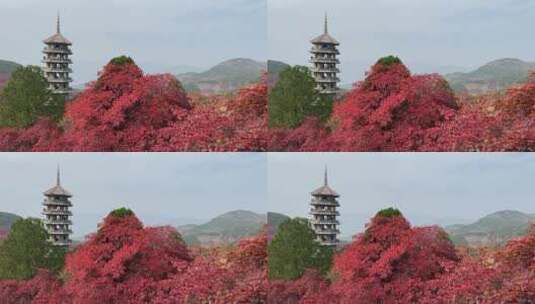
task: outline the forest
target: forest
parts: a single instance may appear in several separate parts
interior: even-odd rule
[[[370,221],[363,233],[356,234],[350,243],[337,250],[330,261],[326,261],[317,251],[311,250],[294,251],[289,258],[293,261],[308,261],[308,263],[294,263],[285,270],[271,260],[274,257],[286,256],[289,254],[278,249],[279,234],[293,237],[283,239],[294,239],[287,246],[298,246],[302,248],[313,248],[302,245],[315,241],[296,229],[283,231],[291,226],[282,226],[268,246],[270,283],[269,294],[269,303],[279,304],[303,303],[460,303],[533,303],[535,296],[535,226],[524,236],[509,241],[505,246],[494,248],[477,248],[455,247],[446,232],[438,226],[422,227],[412,227],[399,210],[390,208],[378,212]],[[273,270],[280,276],[272,276]]]
[[[100,223],[96,232],[87,236],[85,240],[66,253],[50,245],[46,239],[46,232],[38,219],[21,219],[14,224],[8,236],[0,244],[0,297],[3,303],[197,303],[266,303],[268,286],[267,275],[266,233],[262,232],[255,237],[243,239],[234,245],[207,248],[201,247],[188,247],[176,229],[171,227],[146,227],[130,209],[121,208],[113,211]]]
[[[175,77],[169,74],[152,75],[144,74],[131,58],[124,56],[112,59],[100,72],[97,80],[91,83],[71,101],[60,101],[46,89],[47,84],[39,69],[34,67],[21,68],[13,73],[12,77],[0,93],[0,151],[149,151],[265,151],[267,147],[267,87],[263,81],[247,86],[232,94],[222,95],[203,95],[199,93],[187,94],[182,85]]]
[[[356,83],[351,90],[333,102],[332,111],[319,96],[314,96],[313,82],[310,75],[298,77],[298,72],[283,72],[271,91],[269,99],[270,151],[453,151],[457,152],[496,151],[535,151],[535,111],[535,70],[526,83],[512,86],[503,92],[495,92],[478,95],[456,94],[445,79],[437,74],[413,75],[398,57],[389,56],[380,59],[373,65],[363,81]],[[313,96],[306,101],[295,96]],[[292,87],[301,92],[290,92]],[[303,85],[306,80],[310,85]]]

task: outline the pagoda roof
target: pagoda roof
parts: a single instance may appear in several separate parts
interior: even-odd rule
[[[325,185],[321,187],[312,192],[312,195],[315,196],[330,196],[339,197],[339,194],[328,186],[329,185]]]
[[[339,45],[339,42],[327,33],[325,33],[311,40],[311,43],[316,44],[330,44]]]
[[[72,197],[72,194],[68,191],[64,189],[61,185],[60,180],[60,173],[59,168],[58,166],[57,177],[57,181],[55,186],[48,190],[44,192],[44,195],[47,196],[57,196]]]
[[[324,185],[321,187],[317,189],[312,192],[311,193],[312,196],[326,196],[339,197],[340,195],[335,191],[331,188],[329,187],[328,182],[327,169],[325,169],[324,181]]]
[[[48,38],[43,41],[46,44],[59,44],[72,45],[72,43],[60,33],[57,33],[52,36]]]
[[[46,44],[60,44],[71,45],[72,43],[66,38],[61,34],[60,23],[60,17],[58,12],[57,20],[57,24],[56,33],[43,41]]]
[[[311,40],[311,43],[316,44],[330,44],[339,45],[340,43],[328,33],[328,22],[327,15],[325,15],[324,33],[321,35]]]
[[[47,196],[60,196],[71,197],[72,195],[71,193],[66,190],[60,185],[57,185],[52,188],[48,190],[45,192],[43,193]]]

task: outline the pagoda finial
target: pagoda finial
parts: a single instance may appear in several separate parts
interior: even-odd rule
[[[60,34],[61,33],[60,28],[60,14],[58,9],[57,16],[57,34]]]
[[[327,166],[325,166],[324,179],[324,185],[327,186],[328,186],[328,175]]]
[[[329,33],[328,32],[328,17],[326,12],[325,11],[324,31],[325,34]]]
[[[58,163],[57,168],[57,186],[60,186],[60,167]]]

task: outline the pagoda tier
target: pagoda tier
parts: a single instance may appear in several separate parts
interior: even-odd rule
[[[316,235],[316,240],[325,246],[336,246],[339,242],[337,236],[340,232],[338,228],[340,223],[337,219],[339,213],[336,208],[340,206],[337,200],[339,196],[336,192],[329,187],[328,183],[327,170],[325,170],[324,185],[311,193],[312,196],[309,222]]]
[[[340,71],[337,66],[340,62],[336,56],[340,54],[337,48],[339,42],[328,34],[328,26],[327,15],[325,18],[325,24],[324,33],[311,41],[313,45],[310,51],[312,55],[310,59],[311,67],[311,71],[316,83],[316,88],[321,94],[330,95],[334,95],[339,91],[338,84],[340,80],[337,76]]]
[[[68,66],[73,63],[69,57],[72,53],[69,47],[73,44],[69,40],[62,36],[60,29],[60,20],[58,14],[57,25],[57,29],[56,34],[43,41],[45,44],[43,51],[44,55],[42,61],[42,67],[44,75],[48,82],[50,90],[55,93],[65,95],[71,92],[70,84],[73,79],[69,77],[73,70]]]
[[[71,243],[70,236],[72,233],[71,227],[72,223],[71,219],[72,213],[69,209],[73,204],[70,202],[71,194],[61,186],[59,168],[58,169],[56,186],[44,192],[45,198],[43,202],[43,209],[42,213],[44,217],[43,222],[47,231],[50,241],[57,246],[69,246]]]

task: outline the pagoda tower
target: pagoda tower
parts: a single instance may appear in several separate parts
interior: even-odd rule
[[[44,54],[42,62],[43,73],[49,84],[50,90],[56,94],[67,95],[71,92],[70,83],[73,80],[70,78],[71,68],[68,66],[73,63],[69,57],[72,53],[70,49],[72,43],[61,34],[60,21],[59,13],[57,17],[56,33],[43,41],[45,45],[43,52]]]
[[[340,206],[337,199],[340,195],[329,187],[328,182],[327,169],[325,169],[324,181],[324,185],[311,193],[312,197],[311,203],[310,218],[309,222],[316,235],[316,240],[325,246],[336,246],[339,242],[337,236],[339,232],[338,228],[339,222],[336,218],[340,215],[336,208]]]
[[[73,215],[69,209],[73,204],[70,202],[71,194],[61,186],[60,179],[60,172],[58,166],[56,186],[44,192],[45,198],[43,202],[44,207],[42,213],[44,216],[44,224],[49,236],[49,240],[56,246],[69,246],[71,243],[70,236],[73,231],[69,228],[72,224],[70,217]]]
[[[316,83],[316,88],[321,94],[334,96],[339,91],[338,84],[340,80],[337,76],[340,71],[337,66],[340,62],[337,57],[340,54],[337,48],[339,46],[339,42],[328,33],[328,22],[327,15],[325,15],[324,33],[311,41],[312,45],[313,45],[310,51],[312,55],[310,61],[311,65],[311,71]]]

